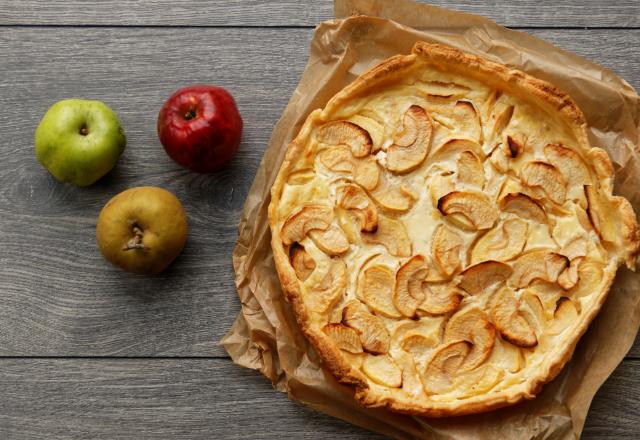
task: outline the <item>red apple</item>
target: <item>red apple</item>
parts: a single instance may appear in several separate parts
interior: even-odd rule
[[[224,88],[210,85],[198,85],[179,89],[165,102],[159,113],[157,126],[159,139],[168,155],[177,163],[191,170],[204,173],[216,170],[234,157],[240,144],[243,122],[233,98]]]

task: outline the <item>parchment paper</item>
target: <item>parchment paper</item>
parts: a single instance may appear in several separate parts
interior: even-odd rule
[[[590,142],[609,151],[616,168],[616,192],[628,198],[640,213],[640,172],[638,152],[640,125],[640,99],[632,87],[609,70],[524,33],[506,29],[485,18],[403,0],[391,2],[380,0],[337,0],[335,4],[336,20],[321,23],[316,29],[311,45],[309,61],[298,86],[275,128],[245,205],[239,227],[239,239],[233,255],[237,289],[243,309],[221,343],[237,364],[260,371],[273,382],[275,388],[318,410],[374,431],[398,438],[453,439],[559,439],[579,437],[591,400],[600,386],[622,360],[632,344],[640,324],[640,278],[626,269],[621,269],[604,307],[579,344],[571,361],[554,381],[546,386],[535,400],[485,414],[443,419],[428,419],[397,414],[386,410],[361,408],[353,399],[351,390],[339,384],[322,368],[317,355],[302,335],[288,304],[283,297],[273,262],[267,216],[270,189],[287,147],[310,111],[324,106],[328,99],[363,72],[384,59],[399,53],[409,53],[415,41],[421,40],[446,44],[525,71],[555,84],[570,94],[588,117]]]

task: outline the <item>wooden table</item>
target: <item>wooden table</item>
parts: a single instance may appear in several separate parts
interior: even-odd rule
[[[232,323],[238,311],[231,261],[240,211],[273,126],[294,89],[305,64],[314,24],[332,17],[331,2],[228,0],[82,1],[0,0],[0,395],[0,439],[80,438],[130,439],[201,438],[377,438],[370,433],[291,402],[258,374],[235,366],[217,343]],[[473,0],[441,1],[435,3],[488,16],[505,25],[519,28],[611,68],[637,88],[640,84],[640,2],[636,0],[597,1],[569,0],[554,1],[496,0],[483,5]],[[103,205],[116,192],[137,185],[158,185],[175,192],[184,203],[190,216],[191,235],[185,251],[168,271],[157,277],[130,276],[111,267],[100,257],[94,238],[96,216]],[[40,117],[53,102],[70,96],[104,100],[120,114],[129,143],[115,170],[92,187],[81,189],[58,183],[37,164],[31,140]],[[176,88],[194,83],[216,83],[227,87],[236,97],[247,127],[239,155],[226,170],[201,176],[182,170],[163,153],[156,136],[155,119],[162,102]],[[640,345],[639,341],[594,399],[583,438],[640,438]]]

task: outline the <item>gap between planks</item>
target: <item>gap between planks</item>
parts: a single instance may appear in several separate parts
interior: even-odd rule
[[[175,25],[154,24],[146,25],[127,25],[105,24],[33,24],[8,23],[2,23],[0,28],[107,28],[156,29],[172,28],[181,29],[283,29],[312,29],[316,27],[312,25],[183,25],[179,24]],[[507,25],[503,27],[514,30],[618,30],[640,30],[640,26],[633,26],[629,27],[621,26],[511,26]]]

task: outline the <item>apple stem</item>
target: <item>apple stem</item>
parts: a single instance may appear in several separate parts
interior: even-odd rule
[[[142,243],[143,231],[136,225],[134,225],[133,228],[134,237],[133,237],[123,246],[123,250],[127,251],[135,249],[147,249],[149,248]]]
[[[184,119],[188,121],[196,117],[196,113],[195,109],[191,108],[185,113],[184,118]]]

